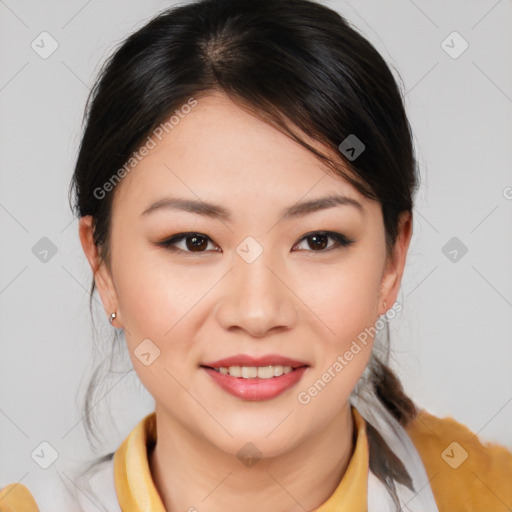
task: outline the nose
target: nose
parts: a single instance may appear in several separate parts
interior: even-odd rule
[[[293,328],[298,319],[297,299],[292,291],[282,268],[275,264],[272,265],[263,252],[255,261],[249,263],[236,254],[233,267],[224,280],[221,291],[222,295],[216,305],[216,312],[217,320],[224,329],[232,331],[238,330],[245,331],[248,335],[258,338],[267,336],[273,331],[277,332]]]

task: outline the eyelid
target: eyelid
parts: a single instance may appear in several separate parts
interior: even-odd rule
[[[173,246],[176,244],[187,238],[192,236],[199,235],[199,237],[204,238],[209,242],[216,243],[209,236],[199,232],[181,232],[183,233],[178,233],[162,241],[157,243],[156,245],[161,246],[171,251],[179,252],[191,255],[212,252],[210,251],[197,251],[197,252],[180,249]]]
[[[327,236],[329,238],[333,239],[336,243],[326,249],[317,251],[311,250],[305,251],[307,252],[316,253],[314,252],[323,253],[328,252],[332,249],[333,250],[340,248],[345,248],[355,242],[355,240],[349,238],[341,233],[333,231],[325,230],[318,230],[309,232],[302,236],[299,240],[293,247],[299,244],[308,238],[318,234]]]
[[[314,250],[306,250],[306,252],[316,253],[323,253],[338,249],[346,248],[355,242],[355,240],[349,238],[345,235],[338,232],[326,230],[317,230],[315,231],[311,231],[305,234],[294,244],[292,248],[298,245],[314,235],[324,235],[336,242],[326,249],[316,251]],[[181,232],[183,233],[178,233],[156,244],[169,250],[184,253],[190,255],[212,252],[211,250],[199,251],[191,251],[180,249],[173,245],[185,239],[196,235],[209,241],[218,246],[208,235],[198,232]],[[220,252],[216,250],[213,252]]]

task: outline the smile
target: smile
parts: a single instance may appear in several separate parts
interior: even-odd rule
[[[288,365],[287,366],[279,365],[269,365],[265,366],[236,366],[213,368],[214,370],[219,372],[224,375],[229,375],[233,377],[267,379],[275,377],[279,377],[284,374],[287,374],[293,371],[292,367]]]
[[[235,397],[248,401],[259,401],[268,400],[276,397],[295,386],[302,378],[309,366],[303,366],[296,368],[289,366],[282,366],[278,365],[274,366],[269,365],[262,367],[243,367],[237,366],[213,368],[204,366],[201,367],[221,389]],[[260,378],[260,371],[262,375]]]

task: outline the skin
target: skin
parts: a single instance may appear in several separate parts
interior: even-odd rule
[[[111,269],[100,260],[92,238],[91,217],[80,219],[79,234],[107,315],[116,310],[115,326],[125,329],[127,345],[137,376],[155,399],[158,439],[149,463],[153,479],[167,511],[182,511],[194,507],[203,512],[233,510],[280,512],[309,510],[319,506],[336,490],[354,451],[354,425],[348,400],[371,355],[373,339],[307,404],[299,403],[297,396],[318,380],[364,329],[371,326],[397,299],[412,231],[411,214],[402,214],[397,242],[392,257],[386,259],[384,223],[380,204],[364,197],[346,181],[331,172],[305,148],[217,92],[200,98],[197,105],[115,188],[111,230]],[[307,362],[310,366],[299,383],[273,399],[261,401],[242,400],[223,391],[199,365],[205,362],[239,354],[258,356],[273,353]],[[231,223],[183,211],[162,208],[145,217],[140,214],[150,205],[168,195],[218,203],[232,212]],[[278,214],[284,207],[335,192],[349,196],[363,204],[364,214],[352,206],[342,205],[284,221]],[[183,239],[175,252],[155,244],[185,231],[208,236],[201,252],[193,252]],[[324,230],[339,232],[355,242],[345,248],[326,237],[324,249],[301,238],[307,233]],[[264,250],[256,260],[248,264],[235,250],[247,236],[253,237]],[[161,354],[147,367],[133,353],[146,337],[158,347]],[[248,442],[252,442],[263,456],[253,467],[246,467],[235,454]],[[325,146],[306,137],[313,146],[332,155]]]

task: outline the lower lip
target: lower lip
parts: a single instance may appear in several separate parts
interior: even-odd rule
[[[245,400],[258,401],[274,398],[293,386],[301,379],[307,367],[305,365],[279,377],[273,377],[269,379],[233,377],[232,376],[223,374],[210,368],[202,367],[222,389],[235,396]]]

